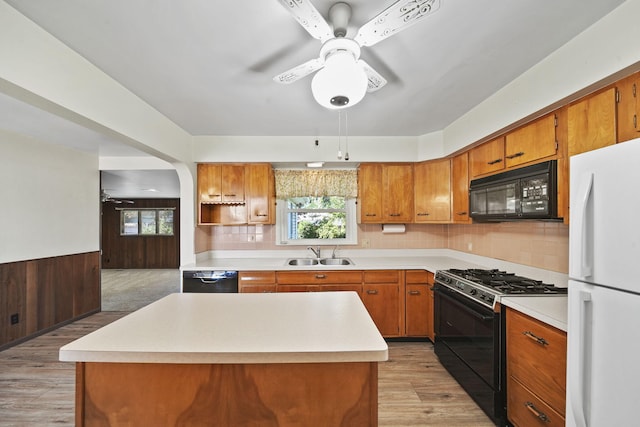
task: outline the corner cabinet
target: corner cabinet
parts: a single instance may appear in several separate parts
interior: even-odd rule
[[[415,212],[414,223],[447,223],[451,222],[451,163],[449,158],[433,161],[423,162],[415,164],[414,183]]]
[[[523,427],[535,425],[553,426],[565,426],[567,334],[564,332],[510,308],[506,308],[507,405],[507,417],[515,427]]]
[[[365,223],[409,223],[413,221],[414,186],[414,167],[412,163],[406,164],[376,163],[365,163],[360,165],[358,176],[360,222]]]
[[[274,198],[272,170],[270,164],[214,164],[202,163],[197,166],[198,223],[202,225],[269,224],[274,222]]]

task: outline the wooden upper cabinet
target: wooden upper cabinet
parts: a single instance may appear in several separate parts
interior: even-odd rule
[[[273,224],[275,221],[274,184],[273,171],[270,164],[266,163],[260,163],[258,164],[250,164],[246,165],[245,173],[246,177],[246,192],[248,219],[248,223],[253,224]]]
[[[198,191],[200,203],[243,203],[245,198],[244,166],[231,164],[198,164]]]
[[[382,171],[382,180],[383,202],[382,209],[384,222],[390,222],[401,223],[412,222],[413,218],[413,207],[414,193],[413,189],[414,181],[414,171],[413,164],[384,164]]]
[[[623,142],[640,137],[640,123],[638,123],[640,108],[640,104],[638,91],[640,88],[640,73],[636,73],[624,79],[623,79],[616,84],[617,88],[617,142]]]
[[[363,223],[378,223],[382,222],[382,164],[369,163],[360,165],[358,173],[360,221]]]
[[[503,170],[505,166],[504,156],[505,150],[505,140],[504,136],[502,136],[483,144],[470,150],[469,159],[469,166],[472,178]]]
[[[613,86],[568,106],[568,155],[570,156],[589,151],[616,143],[616,90]]]
[[[558,145],[556,139],[556,118],[555,114],[550,114],[517,129],[507,134],[505,140],[505,168],[513,167],[552,156],[557,154]]]
[[[452,205],[452,223],[470,223],[469,210],[469,155],[468,151],[454,157],[451,161],[451,167]]]
[[[413,218],[413,164],[364,163],[360,165],[358,176],[359,186],[359,199],[360,221],[364,223],[401,223],[412,222]]]
[[[429,222],[450,222],[451,218],[451,167],[450,158],[433,161],[419,163],[415,164],[414,183],[415,211],[414,222],[418,223]]]

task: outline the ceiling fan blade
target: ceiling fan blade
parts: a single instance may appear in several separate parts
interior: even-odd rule
[[[361,59],[357,62],[361,65],[367,76],[368,81],[367,92],[371,93],[376,91],[380,89],[387,84],[387,80],[370,66],[363,60]]]
[[[293,17],[307,30],[311,36],[322,41],[323,42],[334,37],[331,27],[329,25],[312,3],[308,0],[278,0],[279,3],[288,10]]]
[[[396,2],[360,28],[354,40],[362,46],[371,46],[411,26],[417,22],[422,18],[430,15],[439,9],[440,5],[440,0],[398,0]]]
[[[297,66],[278,75],[273,78],[274,81],[278,83],[287,84],[292,83],[318,70],[324,66],[324,61],[319,58],[315,58]]]

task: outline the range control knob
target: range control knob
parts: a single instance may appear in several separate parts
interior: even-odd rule
[[[478,293],[477,289],[474,288],[470,290],[470,294],[472,295],[476,295]]]

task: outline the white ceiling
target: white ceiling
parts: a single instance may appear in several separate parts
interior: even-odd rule
[[[90,61],[193,135],[332,135],[336,133],[336,114],[315,104],[310,91],[311,76],[287,86],[274,83],[271,77],[319,55],[320,42],[310,36],[276,0],[213,1],[209,0],[5,0],[10,4]],[[567,0],[551,2],[536,0],[442,0],[440,10],[406,30],[362,51],[362,57],[390,82],[349,110],[349,135],[373,135],[416,136],[442,129],[620,4],[624,0]],[[353,36],[356,29],[395,1],[391,0],[351,0],[353,15],[348,36]],[[317,9],[325,16],[333,0],[312,0]]]
[[[288,86],[272,82],[272,76],[318,56],[321,44],[306,32],[276,0],[238,0],[232,1],[190,0],[4,0],[193,135],[335,135],[337,131],[337,112],[326,110],[315,103],[310,92],[311,75]],[[388,84],[348,111],[349,135],[415,136],[441,130],[622,3],[618,0],[544,2],[539,0],[441,0],[440,10],[411,27],[373,46],[362,48],[362,57],[388,80]],[[145,154],[99,134],[0,93],[0,128],[70,146],[80,138],[100,154],[109,156]],[[351,0],[353,15],[347,37],[353,37],[358,28],[394,2],[390,0]],[[312,0],[317,9],[326,17],[333,0]]]

